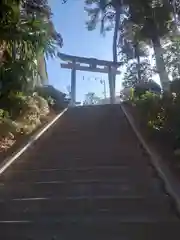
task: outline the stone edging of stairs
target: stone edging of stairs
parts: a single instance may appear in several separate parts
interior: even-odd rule
[[[149,155],[153,165],[157,171],[159,175],[164,182],[166,190],[173,198],[175,200],[178,212],[180,213],[180,183],[172,174],[168,167],[163,161],[160,155],[148,144],[147,143],[136,126],[135,122],[132,116],[123,104],[121,104],[121,108],[125,115],[128,121],[136,135],[138,139],[142,145]]]
[[[26,151],[38,140],[42,137],[44,133],[54,125],[64,114],[67,110],[69,108],[65,108],[62,112],[57,115],[53,120],[46,125],[45,126],[44,128],[37,132],[33,135],[31,136],[29,141],[23,146],[16,151],[12,156],[5,158],[5,159],[0,165],[0,175],[12,164]]]

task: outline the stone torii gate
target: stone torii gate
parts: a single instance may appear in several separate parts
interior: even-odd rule
[[[100,60],[92,58],[88,58],[75,56],[63,54],[64,53],[59,53],[58,56],[61,60],[68,62],[66,63],[61,63],[61,67],[67,69],[71,69],[71,106],[75,106],[76,100],[76,70],[93,72],[104,73],[108,73],[109,84],[110,92],[110,101],[112,104],[115,103],[115,83],[116,75],[121,73],[120,72],[119,70],[117,70],[121,64],[122,63],[115,63],[111,61]]]

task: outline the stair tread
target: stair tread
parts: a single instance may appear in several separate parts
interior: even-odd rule
[[[52,181],[57,180],[76,180],[98,179],[98,178],[103,180],[103,179],[107,180],[128,178],[134,181],[135,180],[140,177],[145,179],[150,178],[149,174],[150,170],[146,167],[143,172],[141,169],[135,168],[129,166],[113,167],[109,166],[109,167],[105,167],[101,166],[103,167],[86,168],[62,169],[49,169],[45,170],[41,169],[35,171],[31,170],[27,171],[13,171],[0,177],[0,181],[6,181],[4,182],[10,181],[14,182],[19,181],[33,182],[34,181],[43,181],[43,179],[47,181],[50,180]]]
[[[89,225],[83,228],[77,226],[73,224],[69,226],[67,225],[54,224],[52,225],[45,225],[42,232],[41,225],[35,225],[27,224],[22,227],[22,224],[17,224],[19,223],[13,224],[0,224],[1,237],[8,237],[8,240],[26,240],[24,239],[33,240],[37,240],[41,239],[45,240],[68,239],[72,239],[75,235],[79,239],[102,239],[109,240],[107,239],[116,240],[120,239],[125,240],[137,240],[141,239],[152,240],[157,240],[161,239],[168,240],[173,236],[173,240],[178,239],[180,233],[179,224],[175,223],[168,223],[161,222],[157,223],[121,223],[120,227],[113,228],[112,226],[104,228],[105,227],[99,227]],[[5,228],[8,225],[9,231]]]
[[[72,239],[75,235],[77,239],[108,239],[137,240],[142,239],[151,240],[162,239],[167,240],[180,238],[180,222],[176,207],[171,197],[164,191],[163,184],[152,167],[148,154],[142,148],[119,106],[103,106],[69,109],[62,119],[61,123],[57,123],[43,140],[34,146],[29,153],[25,154],[6,171],[0,178],[0,234],[3,239],[11,240],[40,240]]]
[[[147,198],[138,196],[136,197],[127,198],[123,197],[103,197],[89,198],[85,197],[67,198],[27,198],[7,200],[0,202],[0,213],[1,211],[0,219],[2,220],[6,217],[10,219],[16,218],[17,219],[21,219],[22,217],[35,216],[58,216],[61,214],[76,214],[77,216],[80,214],[94,214],[98,213],[107,214],[112,214],[119,215],[123,217],[129,216],[134,217],[150,217],[163,219],[164,218],[170,218],[176,217],[175,211],[171,206],[167,198]]]
[[[152,183],[140,182],[133,182],[125,180],[124,179],[120,180],[115,179],[110,181],[94,180],[89,180],[87,181],[83,180],[65,181],[33,182],[35,183],[20,182],[0,184],[0,199],[5,198],[16,198],[21,197],[25,198],[30,197],[30,198],[35,197],[48,197],[52,196],[57,197],[82,197],[80,196],[90,197],[107,196],[124,197],[139,196],[137,195],[144,196],[150,196],[154,193],[154,196],[161,196],[158,190],[154,187]]]

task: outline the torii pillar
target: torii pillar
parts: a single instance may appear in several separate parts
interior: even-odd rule
[[[107,67],[109,68],[108,71],[109,88],[110,92],[110,103],[113,104],[115,103],[115,89],[116,85],[115,87],[116,80],[116,76],[115,69],[111,66]]]
[[[71,100],[70,104],[71,106],[75,106],[76,102],[76,68],[75,61],[73,61],[72,64],[73,65],[71,71]]]

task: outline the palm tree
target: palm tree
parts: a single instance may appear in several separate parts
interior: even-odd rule
[[[123,11],[123,7],[122,9],[123,4],[123,0],[85,0],[86,7],[85,9],[87,12],[90,19],[87,23],[88,30],[92,30],[95,29],[100,20],[101,24],[101,27],[100,27],[102,35],[103,33],[104,35],[106,30],[107,31],[114,29],[113,40],[112,48],[113,58],[113,62],[115,63],[115,67],[117,67],[117,58],[118,54],[117,51],[118,39],[118,35],[120,23],[120,18]],[[116,77],[115,73],[112,76],[112,81],[115,88]]]
[[[88,30],[94,30],[100,21],[101,25],[100,30],[101,34],[105,34],[105,32],[113,29],[114,27],[113,41],[112,48],[113,56],[113,60],[116,64],[117,62],[117,49],[118,35],[120,23],[120,18],[122,11],[122,4],[123,0],[85,0],[85,4],[86,4],[85,10],[86,10],[90,19],[87,23]]]
[[[60,35],[55,30],[51,21],[51,16],[52,14],[46,0],[26,0],[7,2],[9,1],[2,0],[0,4],[0,13],[1,17],[0,22],[0,32],[1,30],[0,39],[1,53],[0,66],[2,75],[1,80],[3,83],[4,89],[8,89],[15,85],[19,88],[24,89],[29,81],[36,81],[36,77],[39,72],[39,66],[35,62],[35,60],[40,59],[40,56],[44,57],[44,53],[45,55],[54,57],[57,51],[56,46],[62,47],[62,39]],[[16,76],[16,79],[13,77]]]

